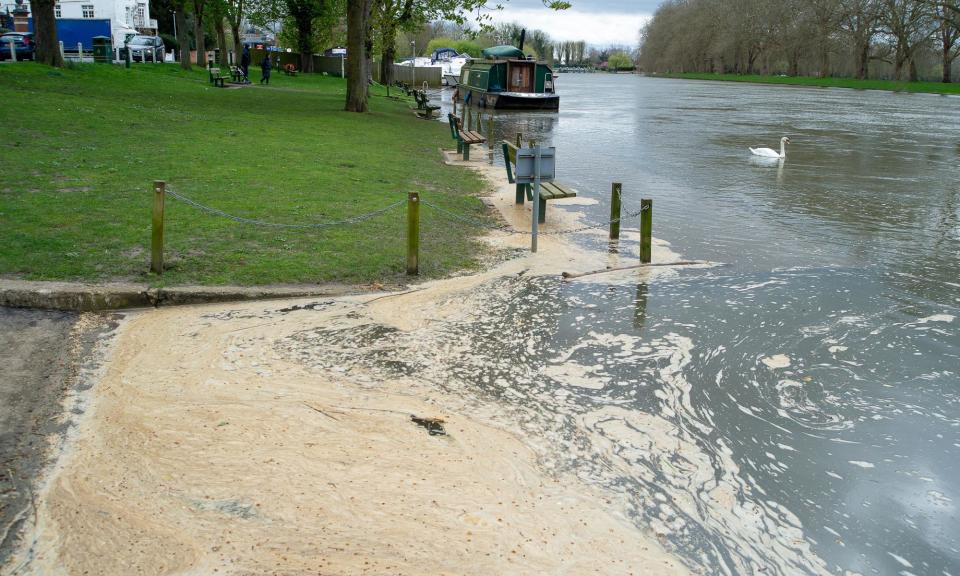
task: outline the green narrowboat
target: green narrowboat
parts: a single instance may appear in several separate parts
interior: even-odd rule
[[[553,71],[547,63],[535,61],[526,57],[522,50],[523,40],[521,36],[521,47],[507,46],[497,46],[483,50],[483,59],[472,60],[462,67],[459,87],[459,97],[468,105],[499,109],[559,110],[559,97],[556,92]]]

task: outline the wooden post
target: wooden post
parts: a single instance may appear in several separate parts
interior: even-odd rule
[[[420,209],[419,193],[412,192],[408,194],[408,206],[407,213],[408,217],[407,236],[407,275],[418,275],[419,271],[419,245]]]
[[[155,181],[153,186],[154,196],[152,219],[151,264],[151,271],[156,274],[161,275],[163,271],[164,222],[165,194],[165,181]]]
[[[522,133],[517,131],[516,135],[516,139],[515,144],[517,148],[521,148],[522,146]]]
[[[652,254],[652,207],[653,203],[652,199],[641,199],[640,230],[641,237],[640,244],[640,259],[641,263],[650,263]]]
[[[487,142],[489,162],[492,165],[494,161],[494,119],[492,111],[488,116],[487,131]]]
[[[614,240],[619,239],[620,233],[621,203],[621,196],[622,184],[616,182],[612,184],[611,196],[610,219],[609,239]]]

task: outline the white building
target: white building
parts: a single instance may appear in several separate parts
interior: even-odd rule
[[[128,34],[135,34],[140,33],[152,35],[156,33],[157,27],[157,21],[150,18],[149,4],[148,0],[59,0],[55,5],[55,18],[74,19],[110,19],[114,47],[123,46]],[[14,3],[8,0],[1,3],[3,7],[13,9]],[[29,9],[30,3],[25,1],[23,5]]]

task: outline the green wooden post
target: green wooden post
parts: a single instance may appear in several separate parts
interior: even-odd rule
[[[612,184],[611,196],[610,219],[609,239],[614,240],[619,239],[620,233],[621,203],[621,196],[622,184],[616,182]]]
[[[160,275],[163,271],[164,220],[165,196],[165,181],[155,181],[153,186],[154,196],[152,219],[151,264],[151,271],[156,274]]]
[[[494,118],[492,112],[488,115],[487,132],[487,138],[488,156],[489,164],[493,165],[494,159]]]
[[[407,275],[418,275],[419,271],[419,244],[420,210],[419,193],[415,192],[408,193],[407,220]]]
[[[653,203],[652,199],[641,199],[640,232],[641,236],[640,245],[640,259],[641,263],[650,263],[652,258],[652,207]]]

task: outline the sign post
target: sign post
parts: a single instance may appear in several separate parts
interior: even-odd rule
[[[553,181],[555,172],[555,147],[542,148],[539,144],[533,143],[531,148],[521,148],[517,151],[516,164],[516,183],[533,185],[532,221],[531,230],[531,251],[535,253],[538,247],[540,191],[540,183]]]

